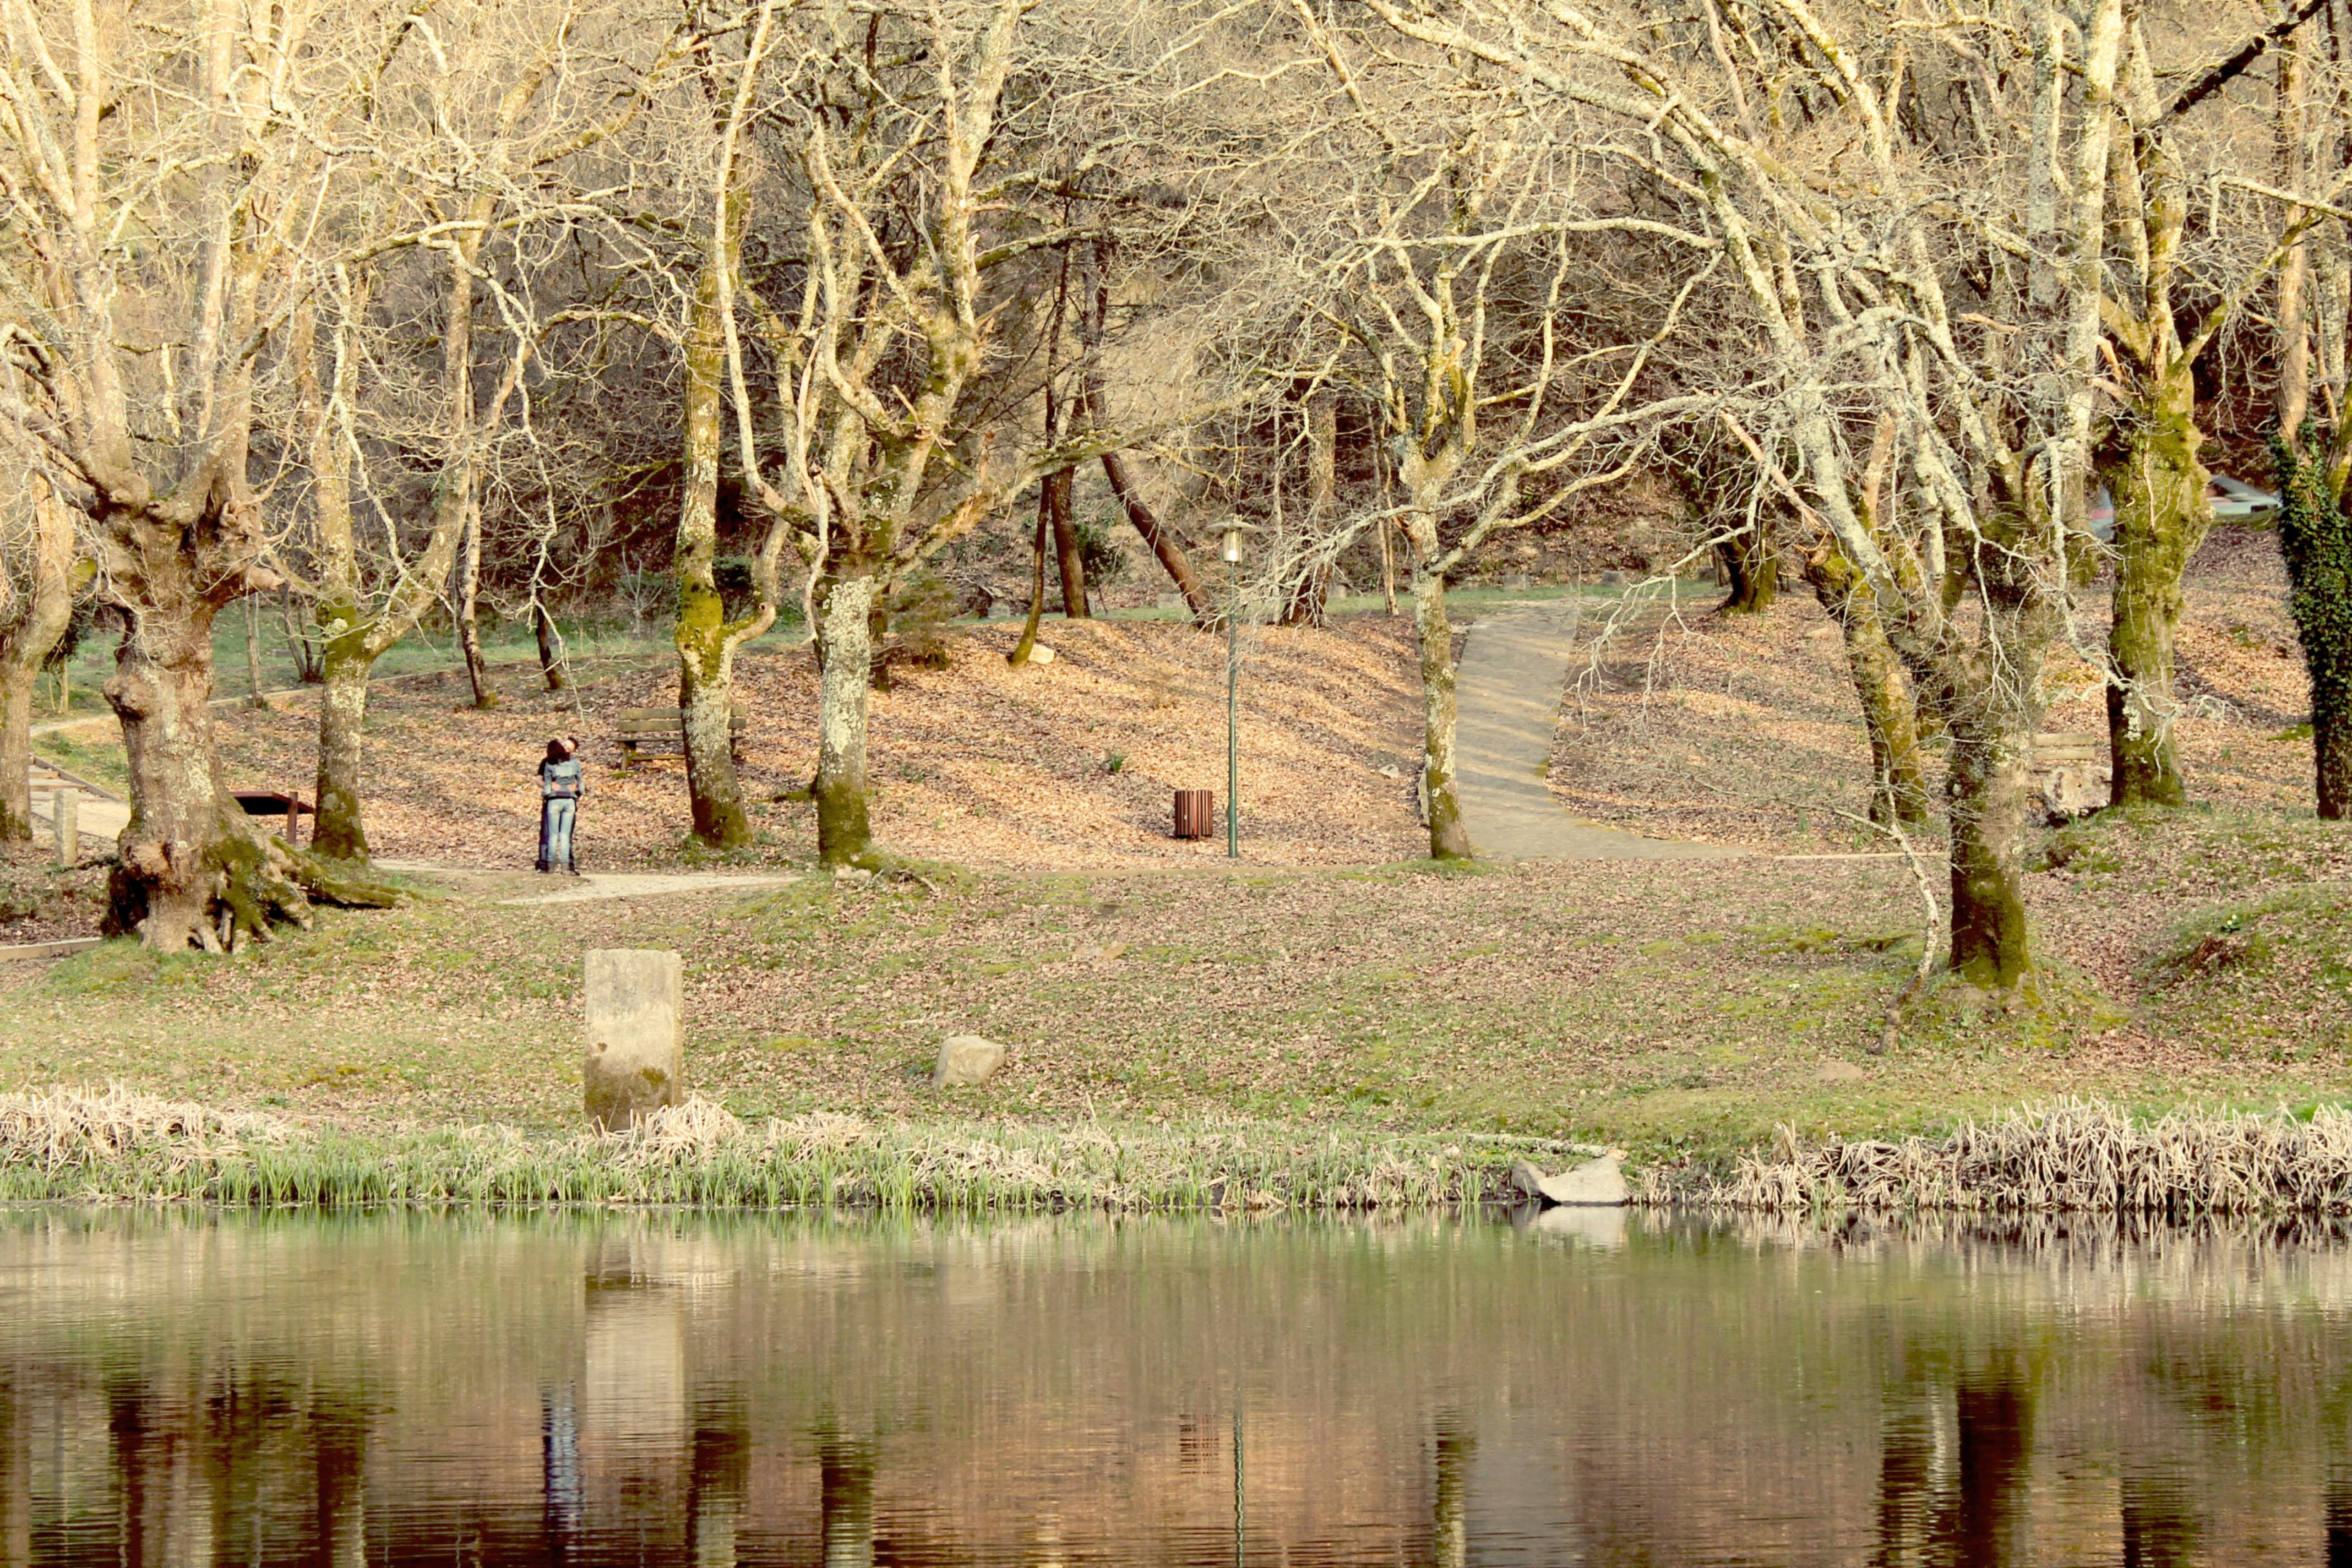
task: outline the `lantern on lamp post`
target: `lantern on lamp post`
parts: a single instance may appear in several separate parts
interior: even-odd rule
[[[1238,742],[1237,701],[1238,658],[1237,627],[1240,607],[1238,568],[1242,556],[1243,528],[1238,520],[1230,520],[1223,530],[1220,553],[1228,569],[1228,602],[1226,617],[1228,631],[1228,779],[1226,824],[1229,858],[1238,858]]]

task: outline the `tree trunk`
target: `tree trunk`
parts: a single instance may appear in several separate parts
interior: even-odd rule
[[[1916,707],[1895,651],[1864,584],[1832,540],[1827,540],[1804,560],[1804,574],[1822,606],[1841,628],[1850,675],[1864,713],[1873,764],[1873,787],[1868,815],[1874,823],[1925,824],[1929,816]]]
[[[2032,968],[2019,851],[2025,814],[2028,735],[1975,723],[1954,723],[1950,758],[1950,814],[1951,967],[1966,980],[1988,991],[2013,992]]]
[[[872,658],[870,615],[876,596],[875,579],[862,572],[835,578],[824,590],[819,626],[822,658],[819,724],[820,752],[814,791],[818,813],[820,861],[832,867],[851,863],[871,849],[871,830],[866,777],[867,714]]]
[[[238,932],[263,933],[273,914],[308,922],[308,901],[253,832],[219,775],[209,701],[214,683],[212,629],[216,608],[194,593],[194,563],[177,560],[154,565],[130,618],[106,695],[121,720],[131,783],[131,815],[120,840],[121,859],[111,877],[107,928],[111,935],[136,932],[149,948],[173,952],[193,947],[217,952]]]
[[[2330,468],[2327,447],[2309,438],[2317,434],[2308,424],[2300,433],[2273,432],[2272,448],[2282,497],[2277,535],[2291,585],[2289,604],[2308,671],[2315,756],[2316,813],[2324,820],[2343,820],[2352,814],[2352,520]]]
[[[2182,579],[2188,561],[2206,535],[2211,514],[2204,492],[2208,476],[2196,457],[2204,438],[2193,423],[2194,380],[2185,363],[2131,408],[2121,435],[2121,452],[2102,472],[2113,498],[2118,563],[2111,621],[2107,700],[2112,765],[2112,805],[2181,805],[2187,797],[2172,731],[2176,716],[2174,642],[2183,603]]]
[[[1310,397],[1306,407],[1308,442],[1308,529],[1310,537],[1319,540],[1328,537],[1336,511],[1336,398],[1327,392]],[[1316,560],[1290,594],[1282,619],[1284,625],[1320,625],[1324,617],[1334,567],[1328,560]]]
[[[365,862],[371,855],[362,822],[362,776],[365,717],[374,655],[353,614],[347,611],[337,632],[330,633],[324,650],[318,766],[314,793],[315,816],[310,849],[316,854],[341,860]],[[337,616],[322,617],[331,627],[337,626]]]
[[[71,619],[74,532],[70,515],[42,489],[36,490],[31,584],[16,623],[0,635],[0,842],[28,839],[32,835],[29,784],[30,726],[37,677]]]
[[[1411,587],[1414,605],[1424,710],[1424,777],[1431,858],[1437,859],[1468,858],[1474,852],[1461,813],[1456,766],[1456,679],[1443,573],[1431,567],[1440,547],[1434,520],[1416,512],[1402,526],[1415,554]]]
[[[253,595],[247,595],[243,601],[248,685],[247,706],[261,710],[268,706],[263,694],[260,658],[260,637],[258,606]]]
[[[751,827],[731,751],[732,659],[736,646],[716,581],[718,473],[721,443],[721,380],[724,360],[717,268],[706,261],[698,283],[688,347],[684,425],[684,492],[675,547],[677,605],[674,641],[679,657],[679,697],[693,830],[698,839],[715,847],[734,847],[751,841]]]
[[[1007,656],[1008,664],[1016,667],[1026,666],[1033,655],[1041,623],[1045,599],[1045,563],[1049,536],[1050,519],[1042,497],[1033,542],[1033,577],[1029,605],[1023,630],[1014,648]]]
[[[1045,476],[1040,485],[1040,511],[1048,519],[1057,563],[1064,616],[1073,619],[1089,618],[1082,542],[1072,518],[1073,470],[1066,468]]]
[[[534,596],[532,604],[532,616],[538,652],[545,689],[551,693],[559,693],[568,690],[571,685],[558,630],[543,602]]]
[[[478,636],[478,606],[482,551],[482,518],[478,502],[467,501],[459,567],[457,634],[477,710],[495,708],[499,698],[488,678]]]
[[[1101,461],[1104,474],[1127,519],[1151,550],[1183,598],[1190,615],[1197,624],[1206,625],[1217,618],[1217,607],[1194,571],[1181,545],[1140,495],[1119,453],[1104,453]]]
[[[1778,587],[1778,550],[1769,522],[1769,514],[1759,515],[1754,526],[1717,543],[1717,552],[1727,575],[1730,588],[1720,608],[1728,613],[1761,614],[1776,601]]]
[[[1105,478],[1129,521],[1151,550],[1183,598],[1194,623],[1206,626],[1217,617],[1218,608],[1196,574],[1181,545],[1141,496],[1121,454],[1115,451],[1104,453],[1100,460]],[[1093,428],[1104,426],[1103,395],[1099,380],[1090,376],[1087,384],[1087,416]]]

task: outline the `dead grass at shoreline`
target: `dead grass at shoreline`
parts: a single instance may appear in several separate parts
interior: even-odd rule
[[[367,1135],[163,1100],[117,1087],[0,1095],[0,1198],[193,1201],[234,1205],[336,1207],[373,1204],[670,1204],[732,1207],[841,1206],[901,1212],[1348,1212],[1429,1209],[1498,1199],[1515,1161],[1563,1154],[1559,1144],[1530,1138],[1402,1138],[1246,1124],[1042,1129],[981,1122],[890,1123],[825,1112],[748,1125],[707,1100],[690,1100],[624,1133],[532,1139],[512,1127],[491,1125]]]
[[[2284,1110],[2263,1116],[2183,1108],[2144,1121],[2101,1101],[2064,1100],[2017,1110],[1990,1122],[1967,1121],[1939,1139],[1810,1142],[1784,1129],[1772,1152],[1742,1157],[1729,1180],[1677,1183],[1671,1173],[1653,1172],[1650,1195],[1774,1213],[1832,1211],[2077,1212],[2173,1215],[2352,1213],[2352,1110],[2322,1103],[2305,1118]]]

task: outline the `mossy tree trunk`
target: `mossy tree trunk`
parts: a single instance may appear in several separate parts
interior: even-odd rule
[[[247,570],[225,584],[181,544],[182,530],[167,521],[150,521],[118,528],[134,544],[109,564],[108,585],[126,616],[127,628],[105,694],[121,721],[131,785],[131,817],[120,838],[120,859],[111,879],[107,929],[166,952],[195,947],[216,952],[238,932],[263,934],[273,917],[308,922],[308,900],[287,873],[284,856],[272,858],[230,795],[220,771],[209,704],[214,686],[213,625],[220,606],[247,587]],[[214,523],[205,530],[258,546],[258,521],[249,517],[236,524]]]
[[[1874,777],[1869,814],[1873,822],[1919,826],[1930,818],[1916,710],[1899,661],[1866,586],[1832,538],[1825,538],[1804,560],[1804,574],[1822,605],[1840,628],[1851,679],[1864,717]]]
[[[2272,452],[2283,500],[2277,531],[2290,583],[2290,612],[2295,623],[2309,678],[2316,814],[2324,820],[2337,821],[2352,816],[2352,518],[2347,511],[2347,487],[2340,437],[2335,453],[2319,442],[2315,426],[2308,424],[2292,438],[2274,435]]]
[[[1729,591],[1720,608],[1728,613],[1760,614],[1769,609],[1777,598],[1779,568],[1778,549],[1767,512],[1759,514],[1749,527],[1717,543],[1717,553],[1726,574]]]
[[[2111,805],[2183,805],[2187,791],[2176,748],[2175,637],[2184,602],[2182,584],[2187,563],[2210,527],[2210,509],[2204,491],[2209,477],[2197,458],[2204,438],[2194,424],[2194,384],[2188,364],[2178,362],[2119,417],[2113,456],[2101,471],[2113,499],[2117,561],[2109,642],[2110,670],[2106,696],[2112,764]]]
[[[731,750],[732,662],[749,623],[730,623],[716,580],[718,469],[720,457],[724,344],[719,310],[719,267],[733,265],[732,246],[722,241],[700,272],[687,349],[684,412],[684,491],[673,559],[677,590],[674,640],[679,661],[679,700],[693,831],[702,843],[723,849],[748,843],[752,834]]]
[[[814,790],[818,815],[819,860],[835,866],[851,863],[870,850],[872,839],[866,772],[867,720],[873,647],[870,619],[877,586],[871,573],[856,563],[845,563],[820,588],[818,634],[821,660],[818,768]]]
[[[28,579],[19,585],[16,616],[0,628],[0,841],[23,841],[32,836],[29,777],[31,721],[36,686],[44,664],[63,636],[72,614],[75,540],[71,515],[37,479],[33,482]]]
[[[1457,712],[1456,677],[1444,571],[1439,565],[1440,542],[1434,519],[1416,510],[1406,515],[1402,527],[1414,555],[1410,591],[1414,608],[1424,715],[1424,780],[1431,858],[1438,859],[1469,858],[1474,852],[1461,812],[1456,759]]]
[[[1953,726],[1950,762],[1951,968],[1968,981],[1990,991],[2012,992],[2032,968],[2020,852],[2025,812],[2028,740],[2004,725],[1962,724]]]
[[[363,861],[370,858],[360,786],[363,759],[363,739],[372,671],[376,657],[352,605],[321,606],[321,617],[330,628],[325,643],[312,852],[336,859]]]

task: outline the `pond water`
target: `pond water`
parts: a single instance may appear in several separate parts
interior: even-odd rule
[[[46,1209],[0,1213],[0,1549],[5,1563],[2352,1563],[2352,1244],[2332,1232],[2119,1233],[2111,1224],[1847,1229],[1556,1212],[1548,1226],[1466,1219],[1350,1223],[1066,1220],[972,1224],[627,1214],[298,1217]]]

